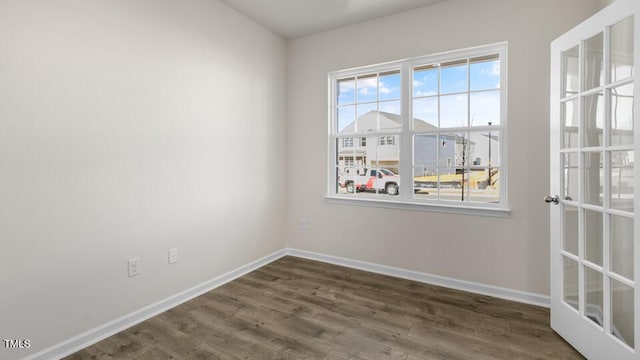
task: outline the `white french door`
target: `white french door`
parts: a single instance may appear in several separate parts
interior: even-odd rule
[[[635,166],[636,144],[640,144],[638,122],[639,100],[634,95],[639,86],[638,65],[640,58],[640,0],[617,0],[611,5],[552,42],[551,53],[550,174],[552,195],[544,199],[550,203],[551,233],[551,327],[589,359],[640,359],[640,291],[635,282],[639,278],[640,240],[640,209],[635,199],[636,178],[640,180],[640,167]]]

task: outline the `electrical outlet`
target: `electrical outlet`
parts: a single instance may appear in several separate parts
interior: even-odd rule
[[[128,275],[129,277],[133,277],[139,275],[141,272],[140,258],[139,257],[137,258],[133,258],[128,260]]]
[[[306,218],[301,218],[300,221],[299,227],[301,231],[307,231],[308,229],[308,222]]]
[[[170,248],[168,252],[169,256],[168,258],[169,264],[172,264],[177,262],[178,260],[178,249],[176,248]]]

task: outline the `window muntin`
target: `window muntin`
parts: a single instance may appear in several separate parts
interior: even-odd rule
[[[363,68],[332,74],[334,110],[331,121],[331,141],[337,154],[329,186],[329,196],[337,195],[349,198],[371,197],[383,200],[453,206],[506,209],[506,199],[504,162],[505,110],[505,88],[506,44],[493,46]],[[399,183],[402,177],[414,180],[399,184],[399,192],[390,197],[380,183],[368,188],[357,189],[374,172],[379,175],[386,171]],[[353,148],[340,147],[341,139],[353,134],[364,140],[357,140]],[[346,127],[340,120],[342,114],[351,114],[351,106],[355,115]],[[352,192],[344,191],[345,180],[355,181],[356,189]]]

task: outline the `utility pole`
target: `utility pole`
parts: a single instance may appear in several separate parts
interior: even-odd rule
[[[488,132],[489,137],[489,141],[488,158],[488,165],[489,169],[488,180],[488,186],[492,186],[492,178],[491,159],[491,139],[492,141],[491,135],[491,131],[489,128],[489,134]],[[492,124],[491,120],[488,124],[490,127]]]

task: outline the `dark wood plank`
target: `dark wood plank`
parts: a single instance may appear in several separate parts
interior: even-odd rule
[[[251,360],[287,359],[344,360],[477,360],[502,359],[506,360],[583,359],[579,354],[550,329],[548,309],[342,267],[293,257],[285,257],[253,272],[72,355],[68,359],[93,359],[114,360],[118,359]]]

